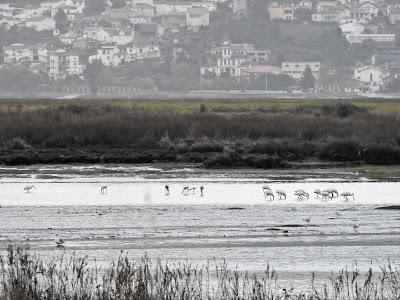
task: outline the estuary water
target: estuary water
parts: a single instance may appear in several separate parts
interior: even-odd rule
[[[317,279],[323,279],[344,268],[366,271],[371,266],[376,269],[390,261],[400,263],[400,210],[383,210],[378,207],[400,204],[400,183],[393,179],[376,181],[371,179],[365,171],[344,169],[321,169],[268,171],[264,170],[227,170],[209,171],[190,166],[155,165],[151,166],[119,166],[115,165],[97,166],[65,166],[0,167],[0,250],[4,251],[10,244],[23,246],[45,258],[73,254],[96,259],[97,264],[109,265],[123,251],[129,258],[138,259],[145,254],[151,258],[171,262],[187,262],[201,266],[209,260],[226,261],[229,268],[254,272],[262,272],[269,266],[277,271],[282,281],[294,285],[304,285],[311,280],[311,272],[315,272]],[[342,197],[325,200],[316,197],[313,190],[333,188],[340,192],[346,191],[354,193],[354,198],[347,200]],[[272,191],[281,190],[286,192],[288,198],[280,200],[276,193],[274,200],[265,199],[262,188],[267,184]],[[310,198],[298,200],[294,193],[295,189],[303,189],[310,193]],[[57,235],[66,240],[65,248],[55,247],[54,238]],[[184,186],[197,187],[194,193],[181,193]],[[36,186],[29,193],[23,189],[28,185]],[[107,186],[107,193],[100,193],[101,186]],[[200,195],[199,186],[204,186],[204,194]],[[164,190],[167,184],[170,190],[169,194]]]

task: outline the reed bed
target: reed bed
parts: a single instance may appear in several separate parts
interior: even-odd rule
[[[344,269],[338,273],[333,273],[324,285],[314,286],[314,274],[310,274],[310,285],[299,290],[288,287],[282,287],[279,283],[278,275],[273,269],[269,268],[261,275],[229,269],[226,263],[219,264],[212,260],[202,267],[184,263],[172,264],[152,261],[145,256],[139,260],[130,260],[123,254],[107,268],[101,268],[89,264],[88,257],[82,258],[72,255],[68,259],[62,256],[51,260],[45,260],[24,250],[9,247],[6,254],[0,256],[0,299],[12,300],[49,299],[136,299],[140,300],[155,299],[274,299],[310,299],[336,299],[340,300],[373,299],[379,300],[388,299],[400,299],[400,273],[398,268],[389,263],[378,272],[374,273],[371,269],[363,275],[357,270],[349,271]]]
[[[335,161],[365,162],[371,164],[400,164],[400,119],[397,112],[398,102],[362,102],[342,103],[311,100],[253,101],[130,101],[75,101],[32,101],[0,102],[0,163],[12,165],[42,163],[108,163],[194,162],[202,163],[207,167],[256,167],[265,168],[284,167],[286,162],[295,160],[312,159]],[[393,104],[393,112],[376,113],[387,109]]]

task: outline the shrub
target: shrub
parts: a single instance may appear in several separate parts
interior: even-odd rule
[[[336,141],[332,143],[327,144],[322,150],[321,155],[320,153],[321,158],[337,161],[352,161],[361,159],[361,147],[359,143],[355,141],[351,140],[344,140],[342,141]]]
[[[191,150],[195,152],[199,152],[203,153],[208,152],[222,152],[224,149],[223,143],[212,140],[206,137],[204,137],[200,140],[195,142],[191,145]]]
[[[386,165],[395,164],[400,164],[400,149],[399,147],[395,147],[388,145],[380,145],[376,144],[370,146],[365,149],[364,149],[363,153],[362,153],[366,162],[372,164]]]
[[[17,137],[12,139],[7,142],[6,143],[6,147],[13,150],[23,150],[30,149],[31,147],[25,140],[19,137]]]

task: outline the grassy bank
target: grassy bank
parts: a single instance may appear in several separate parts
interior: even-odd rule
[[[400,117],[400,101],[366,100],[339,101],[315,100],[249,100],[245,101],[205,100],[125,101],[121,100],[99,101],[0,101],[0,163],[10,165],[44,163],[134,163],[179,162],[200,163],[207,167],[251,167],[266,168],[285,167],[290,162],[308,159],[376,164],[400,164]]]
[[[56,299],[60,300],[65,299],[136,299],[140,300],[155,299],[270,299],[310,299],[339,299],[344,300],[357,299],[361,300],[366,299],[398,299],[400,295],[400,274],[398,269],[392,265],[388,265],[381,268],[381,272],[375,273],[371,269],[363,275],[357,270],[350,271],[344,270],[336,274],[332,273],[329,280],[317,288],[314,284],[314,275],[310,273],[310,285],[300,290],[279,285],[278,275],[273,269],[268,269],[261,275],[230,270],[225,263],[221,264],[210,262],[203,266],[193,266],[188,263],[178,264],[170,264],[159,262],[153,262],[145,257],[137,261],[129,260],[123,255],[107,268],[89,267],[87,258],[81,258],[74,256],[68,259],[60,258],[49,261],[45,261],[22,250],[9,248],[7,254],[0,257],[0,298],[7,300]]]

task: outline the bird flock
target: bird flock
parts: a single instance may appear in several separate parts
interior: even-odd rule
[[[342,196],[348,202],[350,197],[355,201],[354,193],[346,191],[339,194],[338,190],[331,188],[323,190],[317,189],[313,191],[317,198],[324,200],[331,200],[340,196]],[[296,196],[299,201],[307,200],[310,198],[310,194],[303,189],[299,189],[294,191],[294,196]],[[264,196],[266,200],[275,200],[275,194],[269,186],[265,185],[262,188]],[[286,192],[282,190],[275,190],[276,195],[279,197],[279,200],[286,200],[287,196]]]
[[[347,201],[349,201],[349,198],[355,199],[354,193],[347,191],[340,193],[335,188],[329,188],[324,190],[316,189],[313,192],[318,199],[327,200],[331,200],[335,198],[343,197]],[[279,200],[286,200],[287,196],[286,191],[276,189],[274,194],[273,190],[269,186],[265,185],[262,188],[265,199],[272,201],[275,200],[275,194]],[[300,201],[307,200],[311,197],[309,193],[302,189],[294,190],[294,196]],[[181,194],[186,195],[194,195],[198,187],[188,186],[190,185],[184,185]],[[29,185],[24,187],[24,192],[29,193],[33,190],[37,190],[36,185]],[[100,188],[100,192],[103,196],[108,193],[108,185],[102,185]],[[168,184],[164,186],[166,196],[170,195],[170,188]],[[204,187],[202,184],[199,188],[200,192],[200,196],[204,196]]]

